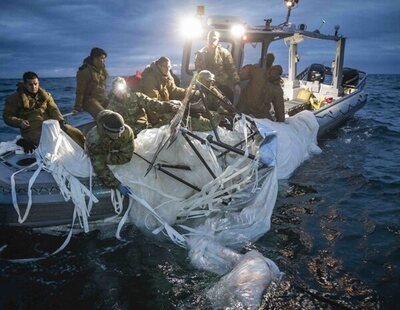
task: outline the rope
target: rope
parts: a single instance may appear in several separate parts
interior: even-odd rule
[[[163,226],[169,238],[176,244],[181,247],[186,248],[186,239],[168,224],[146,201],[138,196],[130,189],[129,196],[136,201],[154,216],[157,221]]]
[[[51,253],[47,253],[44,255],[40,257],[33,258],[13,259],[1,259],[3,260],[14,263],[28,263],[35,262],[49,258],[51,256],[55,255],[65,249],[65,248],[69,243],[72,237],[73,231],[73,226],[74,226],[77,214],[77,208],[75,208],[73,214],[72,222],[71,224],[71,228],[66,238],[62,244],[58,249]],[[5,247],[7,246],[3,246],[0,250],[0,253]]]
[[[36,162],[32,164],[17,171],[11,175],[11,188],[12,200],[15,211],[16,210],[18,217],[18,221],[20,224],[24,223],[28,216],[32,205],[32,191],[31,189],[36,179],[40,172],[43,167],[42,163],[36,161]],[[34,173],[31,177],[28,184],[28,190],[27,192],[28,196],[28,200],[25,211],[23,217],[21,217],[20,212],[20,211],[17,199],[16,191],[15,176],[18,174],[27,170],[38,164],[38,167]]]

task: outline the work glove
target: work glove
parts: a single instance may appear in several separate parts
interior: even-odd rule
[[[59,120],[59,124],[61,129],[65,132],[67,132],[66,124],[65,120],[61,119],[63,120]]]
[[[118,188],[118,189],[123,196],[128,196],[128,195],[130,191],[128,187],[127,187],[122,184],[120,184]]]
[[[182,105],[181,101],[177,100],[170,100],[169,102],[168,100],[169,107],[172,113],[173,112],[177,112],[181,106]]]
[[[28,120],[22,120],[20,123],[19,127],[22,129],[26,129],[30,127],[30,124]]]
[[[25,153],[31,153],[38,147],[33,142],[26,140],[23,137],[16,142],[17,145],[22,147],[23,148]]]

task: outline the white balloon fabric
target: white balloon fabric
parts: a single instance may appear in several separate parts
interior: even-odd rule
[[[317,135],[319,127],[318,123],[314,115],[311,111],[303,111],[285,120],[285,123],[274,122],[267,119],[254,119],[260,132],[264,137],[268,137],[273,132],[275,132],[277,136],[277,173],[278,179],[286,179],[290,177],[296,168],[300,166],[305,160],[309,159],[311,155],[321,153],[321,149],[317,146]],[[267,148],[260,147],[260,152],[263,153]],[[261,154],[261,157],[268,155],[270,152],[264,152],[267,154]]]
[[[119,166],[110,166],[117,178],[134,192],[135,196],[146,202],[132,201],[131,221],[147,233],[158,234],[168,226],[180,227],[181,234],[179,240],[185,240],[191,262],[195,267],[221,275],[226,274],[208,293],[209,298],[217,303],[213,305],[220,309],[239,302],[245,308],[255,308],[259,304],[262,292],[271,281],[279,280],[282,274],[274,263],[255,251],[242,255],[235,251],[248,243],[256,241],[270,229],[272,212],[276,201],[278,189],[278,178],[288,178],[298,166],[312,155],[320,151],[316,144],[318,125],[313,113],[301,113],[284,123],[277,123],[266,120],[255,120],[260,136],[248,139],[250,125],[243,116],[242,121],[237,122],[233,131],[218,128],[217,132],[222,142],[233,146],[241,141],[244,154],[229,153],[224,157],[218,156],[224,149],[209,143],[206,138],[212,133],[197,133],[198,139],[180,134],[169,148],[163,148],[163,143],[168,140],[168,127],[147,130],[140,133],[135,141],[135,152],[139,155],[134,155],[130,163]],[[175,179],[159,170],[164,165],[169,165],[168,171],[193,185],[197,190]],[[249,159],[249,153],[255,154],[255,159]],[[154,163],[148,174],[149,162]],[[175,169],[174,167],[187,167],[187,169]],[[159,215],[165,222],[158,220]],[[154,154],[158,154],[154,161]]]

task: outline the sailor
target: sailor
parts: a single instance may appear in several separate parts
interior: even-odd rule
[[[264,103],[268,112],[267,118],[279,122],[285,122],[285,111],[283,94],[283,90],[281,86],[281,76],[283,71],[281,65],[273,65],[269,71],[269,76],[266,85],[266,93],[264,99]],[[274,113],[271,113],[271,104],[273,109]]]
[[[195,68],[197,72],[204,70],[208,70],[215,74],[216,84],[227,97],[233,102],[234,93],[233,92],[233,88],[237,98],[240,94],[240,80],[231,53],[219,44],[219,40],[220,36],[219,32],[212,30],[207,34],[207,45],[198,51],[195,56]]]
[[[120,114],[109,110],[104,110],[99,112],[96,120],[97,125],[90,130],[87,136],[86,148],[91,160],[95,172],[101,181],[108,187],[114,189],[119,189],[121,193],[125,195],[128,191],[126,187],[122,185],[120,181],[114,176],[108,165],[121,165],[129,162],[133,156],[134,146],[134,135],[132,129],[124,123],[124,120]]]
[[[106,81],[108,77],[108,73],[105,67],[105,61],[107,54],[103,49],[96,47],[91,50],[90,56],[85,58],[82,65],[77,72],[76,77],[76,95],[75,104],[72,112],[77,113],[81,111],[87,111],[95,118],[100,111],[107,107]]]
[[[207,101],[208,108],[213,111],[217,111],[224,114],[231,113],[235,110],[232,103],[222,92],[215,84],[216,80],[214,74],[207,70],[203,70],[198,73],[197,80],[199,83],[196,84],[197,88],[202,91],[205,97],[204,99]]]
[[[177,87],[170,73],[171,67],[171,61],[166,57],[161,57],[146,67],[142,74],[142,78],[140,82],[140,92],[154,99],[162,101],[177,100],[181,100],[185,97],[186,89],[184,88]],[[166,121],[158,118],[157,113],[149,113],[148,117],[151,123],[158,127]]]
[[[197,76],[197,81],[196,86],[202,94],[202,98],[198,102],[192,103],[190,105],[191,116],[201,113],[202,117],[212,120],[213,124],[229,128],[231,128],[233,118],[235,115],[235,109],[232,103],[219,89],[215,84],[215,75],[207,70],[201,70]],[[209,110],[210,114],[208,114],[207,109]],[[210,124],[205,127],[210,127]]]
[[[265,86],[269,77],[271,67],[275,59],[274,54],[268,52],[264,58],[265,69],[258,64],[249,64],[242,67],[239,74],[241,80],[249,80],[246,86],[243,90],[240,97],[237,108],[239,112],[251,115],[257,118],[266,118],[269,114],[269,112],[264,105],[265,90]]]
[[[40,87],[39,78],[35,72],[28,71],[23,74],[23,82],[18,83],[17,91],[6,98],[3,116],[4,122],[8,125],[12,127],[20,128],[22,138],[16,143],[23,147],[25,152],[31,152],[36,148],[40,140],[43,121],[50,119],[58,120],[62,129],[76,142],[83,148],[85,138],[79,129],[66,124],[64,119],[51,94],[44,89]]]
[[[180,101],[169,101],[163,102],[149,97],[139,92],[131,92],[128,88],[125,79],[121,77],[118,77],[113,80],[111,89],[108,100],[109,102],[108,109],[112,110],[121,114],[124,119],[126,124],[131,127],[134,132],[135,136],[142,130],[148,128],[161,126],[169,123],[174,116],[181,105]],[[149,123],[148,114],[152,114],[157,116],[157,123],[155,124]]]

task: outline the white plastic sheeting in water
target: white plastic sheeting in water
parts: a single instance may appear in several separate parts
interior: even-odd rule
[[[321,149],[317,146],[317,135],[319,126],[314,114],[310,111],[302,111],[294,116],[286,119],[285,123],[276,122],[266,119],[254,119],[261,134],[261,135],[266,136],[272,131],[276,133],[277,137],[277,175],[278,179],[288,179],[297,167],[298,167],[313,154],[317,154],[321,153]]]
[[[145,232],[156,235],[162,232],[179,245],[187,248],[190,260],[195,267],[224,276],[207,293],[214,307],[221,308],[237,305],[252,309],[258,307],[263,290],[273,281],[279,280],[282,275],[275,263],[255,251],[244,254],[238,252],[244,245],[256,241],[270,229],[271,217],[276,200],[278,188],[278,178],[288,178],[298,166],[312,154],[319,151],[316,142],[318,126],[313,113],[303,112],[291,118],[283,124],[262,120],[255,120],[261,137],[256,135],[250,139],[248,129],[252,125],[243,117],[231,132],[218,127],[218,135],[225,144],[234,145],[242,142],[241,147],[245,153],[240,155],[229,151],[224,157],[218,155],[226,149],[211,144],[206,138],[211,133],[197,133],[200,139],[196,139],[183,130],[170,146],[165,146],[155,159],[159,149],[169,138],[169,128],[152,129],[141,132],[135,141],[135,154],[129,164],[109,167],[118,179],[131,190],[129,220]],[[72,199],[76,207],[74,217],[78,215],[84,230],[88,230],[88,218],[92,204],[97,201],[90,191],[75,177],[91,177],[91,167],[87,155],[59,127],[57,121],[45,121],[43,128],[41,142],[35,153],[39,169],[45,169],[53,175],[65,199]],[[185,182],[180,181],[163,172],[163,168]],[[149,170],[149,162],[153,163]]]
[[[173,144],[159,153],[149,173],[145,175],[153,158],[159,147],[168,138],[168,128],[153,129],[142,132],[135,141],[135,151],[141,156],[134,156],[131,162],[125,165],[111,167],[117,178],[131,189],[137,201],[132,201],[131,221],[147,233],[159,234],[166,227],[171,238],[171,226],[179,227],[180,234],[174,229],[172,240],[184,240],[183,246],[189,250],[189,257],[193,265],[200,269],[207,270],[224,276],[207,294],[211,300],[218,300],[214,307],[221,308],[236,304],[249,308],[257,307],[264,289],[271,281],[280,279],[282,274],[274,263],[255,251],[243,255],[236,251],[261,237],[270,229],[272,212],[276,201],[278,186],[278,179],[290,176],[297,167],[312,154],[319,152],[316,142],[318,125],[313,114],[306,112],[292,118],[282,125],[264,120],[255,120],[262,137],[247,140],[249,123],[244,120],[237,122],[233,132],[218,128],[218,137],[230,146],[244,140],[244,156],[230,152],[224,159],[217,156],[222,150],[203,141],[189,137],[192,144],[204,160],[203,162],[183,136],[179,135]],[[156,169],[166,164],[178,167],[186,166],[189,170],[169,168],[179,177],[188,181],[200,189],[198,192]],[[248,153],[255,154],[255,159],[248,159]]]

